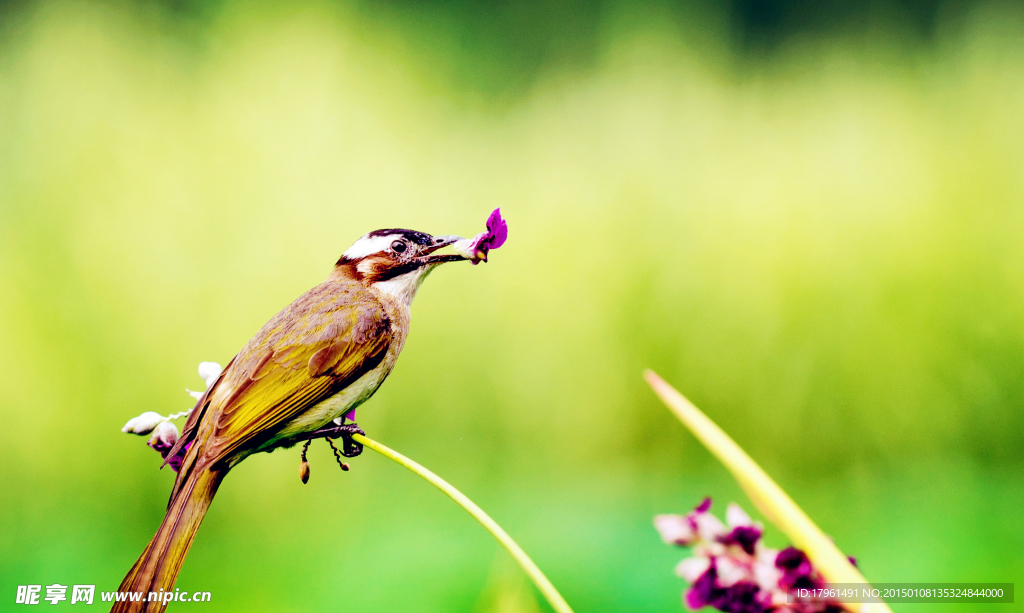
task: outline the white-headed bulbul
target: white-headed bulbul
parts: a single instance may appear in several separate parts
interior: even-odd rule
[[[439,236],[403,229],[376,230],[360,238],[343,254],[325,281],[308,291],[268,321],[236,355],[196,404],[178,441],[167,457],[181,460],[166,514],[157,532],[121,584],[119,591],[142,593],[142,601],[116,602],[112,612],[163,611],[164,603],[144,601],[150,592],[170,591],[201,522],[223,478],[231,468],[253,453],[289,446],[318,434],[353,432],[352,426],[343,425],[343,417],[376,392],[393,368],[405,342],[409,327],[411,302],[426,274],[442,263],[476,258],[434,252],[461,239],[454,236]]]

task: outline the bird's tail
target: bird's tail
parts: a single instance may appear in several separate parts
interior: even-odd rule
[[[110,613],[157,613],[164,610],[167,603],[162,594],[173,591],[173,587],[188,551],[226,471],[205,469],[192,472],[176,492],[169,505],[167,513],[154,537],[122,582],[118,590],[125,599],[114,604]]]

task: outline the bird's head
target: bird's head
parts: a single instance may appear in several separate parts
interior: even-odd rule
[[[362,283],[410,304],[421,282],[430,271],[442,263],[467,260],[466,256],[455,254],[437,254],[433,252],[462,239],[457,236],[435,236],[407,229],[383,229],[366,234],[355,242],[341,257],[337,263],[336,270]]]

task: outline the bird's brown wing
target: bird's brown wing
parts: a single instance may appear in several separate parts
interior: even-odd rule
[[[279,428],[312,406],[338,392],[378,365],[385,355],[392,336],[391,326],[383,306],[363,288],[327,288],[319,286],[300,298],[265,325],[237,356],[214,390],[201,428],[208,431],[201,439],[196,468],[202,469],[272,439]]]

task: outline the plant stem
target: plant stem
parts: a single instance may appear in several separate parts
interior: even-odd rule
[[[573,613],[568,604],[538,567],[512,538],[489,516],[473,502],[454,487],[432,472],[414,461],[378,442],[359,434],[354,434],[352,438],[357,442],[400,464],[436,487],[458,504],[483,526],[508,552],[521,566],[554,610],[558,613]]]

